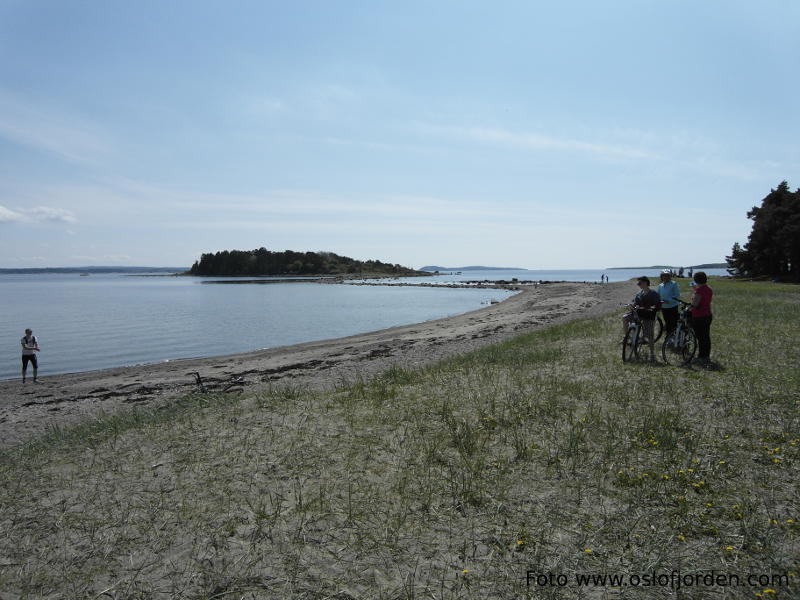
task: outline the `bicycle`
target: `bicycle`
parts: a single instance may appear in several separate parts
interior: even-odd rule
[[[622,350],[622,358],[623,362],[628,362],[639,356],[642,346],[649,346],[648,342],[643,330],[643,321],[639,316],[637,310],[633,308],[626,333],[623,341]],[[654,336],[653,343],[655,343],[661,336],[663,328],[663,322],[660,318],[654,319],[652,336]]]
[[[690,363],[697,349],[697,342],[695,334],[691,326],[690,321],[689,303],[678,299],[682,306],[679,312],[679,316],[675,331],[663,341],[661,352],[664,363],[682,366]]]

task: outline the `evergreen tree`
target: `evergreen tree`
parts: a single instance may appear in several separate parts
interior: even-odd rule
[[[761,206],[753,207],[746,216],[753,221],[753,227],[744,248],[735,242],[730,256],[726,257],[729,267],[728,271],[734,275],[754,277],[765,276],[800,281],[800,188],[792,193],[787,182],[783,181],[762,200]]]

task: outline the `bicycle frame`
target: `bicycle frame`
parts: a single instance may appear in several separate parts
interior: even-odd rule
[[[681,304],[678,321],[674,332],[671,337],[666,338],[662,346],[662,357],[664,362],[668,363],[678,364],[682,366],[691,362],[697,347],[696,339],[690,321],[689,308],[690,304],[678,299]]]
[[[623,344],[622,355],[623,362],[630,362],[634,357],[638,358],[641,347],[645,340],[644,323],[634,309],[631,314]],[[653,342],[655,344],[655,329],[649,334],[654,337]]]

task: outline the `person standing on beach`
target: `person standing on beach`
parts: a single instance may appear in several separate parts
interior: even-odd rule
[[[712,320],[711,304],[713,296],[713,290],[707,284],[707,276],[703,270],[695,273],[693,277],[695,284],[691,301],[691,324],[698,342],[698,363],[703,366],[708,366],[711,346],[710,327]]]
[[[672,280],[672,272],[668,269],[663,269],[660,275],[661,282],[658,287],[658,292],[662,302],[661,307],[666,328],[666,334],[668,337],[674,333],[678,319],[678,302],[677,300],[680,296],[680,290],[678,284]]]
[[[26,379],[26,374],[28,362],[32,362],[33,372],[33,382],[37,383],[38,366],[38,362],[36,354],[40,349],[37,338],[33,334],[32,329],[26,328],[25,335],[21,338],[22,354],[22,382],[25,383]]]

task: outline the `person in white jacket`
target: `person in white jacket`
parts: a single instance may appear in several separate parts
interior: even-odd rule
[[[658,292],[662,302],[661,309],[666,329],[666,337],[671,336],[675,331],[678,319],[678,302],[677,300],[680,296],[680,290],[678,284],[672,280],[672,272],[668,269],[664,269],[660,275],[661,282],[658,287]]]

